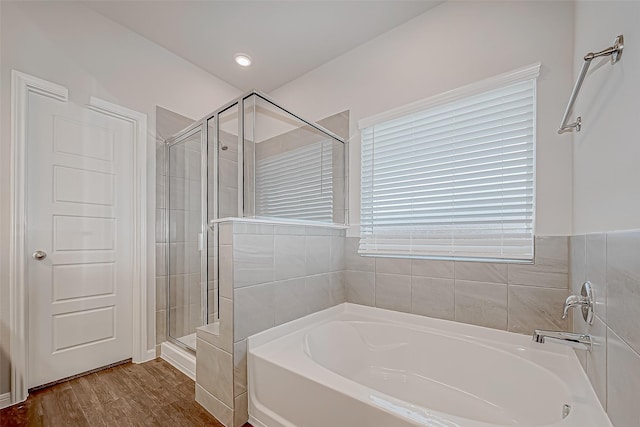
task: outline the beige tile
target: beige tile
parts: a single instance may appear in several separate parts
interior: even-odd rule
[[[234,320],[233,324],[234,330],[234,343],[243,340],[249,336],[275,326],[275,311],[274,288],[273,284],[264,284],[240,288],[234,290]]]
[[[169,256],[168,258],[169,262],[168,269],[169,274],[174,275],[184,274],[188,272],[189,268],[188,261],[188,246],[184,243],[168,243]]]
[[[606,306],[607,285],[606,272],[606,233],[599,233],[597,234],[590,234],[586,236],[586,280],[590,281],[592,285],[595,299],[595,312],[605,323],[607,319]],[[640,253],[636,256],[640,259]]]
[[[305,277],[306,302],[307,312],[312,313],[325,309],[332,306],[330,279],[330,274],[328,273]]]
[[[202,308],[200,304],[189,304],[189,326],[188,333],[195,333],[196,328],[204,325],[204,321],[203,317]]]
[[[243,393],[243,394],[235,398],[234,411],[234,427],[241,427],[249,421],[248,408],[248,393]]]
[[[168,204],[170,209],[175,210],[186,210],[188,206],[189,199],[188,188],[188,181],[181,178],[171,177],[169,180],[169,197]]]
[[[346,294],[346,298],[347,302],[364,305],[373,306],[375,305],[375,273],[371,272],[353,271],[346,270],[344,275]]]
[[[222,187],[232,187],[237,188],[238,180],[238,162],[236,161],[224,158],[220,158],[218,172],[219,170],[219,185]]]
[[[336,305],[341,303],[346,302],[346,290],[344,278],[344,271],[338,271],[330,273],[330,282],[331,302],[331,306]]]
[[[407,275],[385,274],[375,274],[375,306],[381,308],[405,312],[411,312],[411,276]]]
[[[204,326],[196,329],[197,338],[205,341],[212,345],[230,353],[232,352],[233,344],[233,333],[232,300],[225,298],[220,298],[220,314],[219,319],[215,320]]]
[[[609,328],[607,332],[607,413],[614,427],[628,427],[640,425],[640,416],[638,410],[638,398],[640,394],[640,356]]]
[[[307,227],[299,225],[274,225],[274,234],[280,235],[297,236],[307,235]]]
[[[603,407],[606,411],[607,403],[607,391],[606,387],[607,373],[607,331],[606,324],[596,316],[592,325],[587,327],[587,332],[592,335],[593,344],[592,351],[588,352],[580,350],[576,350],[585,354],[587,359],[587,367],[586,371],[590,381]]]
[[[375,264],[375,269],[376,273],[390,274],[407,275],[411,275],[411,259],[394,258],[384,257],[377,257]]]
[[[307,291],[305,285],[305,278],[296,278],[287,280],[275,282],[273,283],[274,289],[275,313],[275,324],[278,325],[304,316],[309,313],[307,306]]]
[[[455,320],[458,321],[493,328],[506,330],[507,326],[507,284],[500,284],[483,282],[465,281],[456,279],[454,284],[455,288]]]
[[[175,275],[169,276],[169,299],[168,303],[171,308],[179,307],[184,306],[188,303],[189,298],[188,279],[188,275],[184,274]]]
[[[167,277],[166,276],[162,277],[156,277],[156,288],[155,292],[156,300],[156,311],[161,310],[166,310],[167,306]]]
[[[202,281],[199,273],[193,274],[193,273],[188,275],[189,285],[189,304],[196,304],[200,305],[202,302],[202,293],[204,285],[204,282]]]
[[[167,331],[166,327],[167,319],[167,314],[166,310],[157,310],[156,313],[156,344],[160,344],[167,340]]]
[[[168,151],[169,157],[169,173],[171,177],[175,177],[184,178],[186,170],[186,164],[185,149],[183,144],[178,144],[170,146]]]
[[[332,228],[328,227],[318,226],[305,226],[305,235],[308,236],[330,236],[334,233],[333,232]]]
[[[192,181],[201,181],[201,171],[202,167],[201,162],[201,154],[198,145],[198,151],[191,150],[187,150],[186,155],[187,159],[188,171],[188,178]]]
[[[330,251],[330,271],[340,271],[345,269],[345,238],[341,236],[331,236]]]
[[[455,309],[454,298],[454,280],[438,278],[411,276],[411,313],[449,320],[454,320]]]
[[[156,276],[167,276],[167,243],[156,243],[156,258],[155,256],[156,264]]]
[[[305,236],[287,235],[276,234],[274,237],[275,248],[274,255],[274,280],[282,280],[305,276],[306,267],[305,262]]]
[[[584,321],[580,310],[573,310],[570,314],[572,322],[572,326],[571,330],[576,333],[586,333],[587,329],[587,325]],[[575,353],[583,369],[586,374],[587,368],[587,352],[580,350],[576,349]]]
[[[568,280],[568,261],[569,255],[568,238],[564,236],[559,237],[553,236],[548,237],[536,237],[535,242],[535,262],[533,265],[519,264],[509,264],[508,268],[509,284],[514,284],[543,287],[554,288],[567,289],[569,285]]]
[[[455,275],[455,279],[460,280],[489,283],[498,283],[507,284],[507,264],[478,262],[454,262]]]
[[[454,279],[454,262],[452,261],[426,260],[420,259],[413,259],[411,262],[411,275],[416,276],[429,277]]]
[[[310,275],[326,273],[330,271],[331,236],[306,236],[305,243],[305,257],[306,275]]]
[[[568,290],[514,285],[509,285],[508,306],[508,331],[526,334],[532,334],[534,329],[561,330],[568,330],[569,322],[561,319],[564,301],[568,295]]]
[[[189,211],[194,212],[200,213],[201,209],[202,199],[202,186],[200,182],[193,181],[189,181],[189,201],[188,208],[189,206]]]
[[[233,421],[233,410],[218,399],[198,384],[195,385],[195,401],[202,406],[211,414],[225,426],[231,426]]]
[[[234,234],[233,254],[234,272],[233,276],[234,280],[234,287],[238,287],[249,286],[262,283],[270,282],[274,280],[274,235],[242,234]]]
[[[186,212],[182,210],[177,210],[171,209],[168,213],[168,218],[167,218],[169,229],[169,242],[182,242],[186,241],[186,229],[187,227]]]
[[[232,355],[212,345],[201,339],[197,339],[196,376],[196,382],[223,403],[229,407],[233,407],[233,373],[234,371]]]
[[[242,222],[233,222],[233,230],[234,234],[241,234],[264,235],[273,235],[275,227],[271,224],[260,223]]]
[[[219,218],[225,218],[234,217],[238,216],[238,191],[237,187],[219,187],[219,197],[218,201],[219,205]]]
[[[359,238],[355,237],[347,237],[345,240],[345,266],[346,270],[359,271],[371,272],[375,271],[375,257],[365,257],[358,254],[357,252],[359,244]]]
[[[181,337],[187,334],[188,315],[188,311],[186,306],[180,306],[180,307],[169,308],[168,326],[167,331],[168,335],[176,338]]]
[[[233,224],[229,223],[220,223],[218,227],[219,231],[219,245],[233,245]]]
[[[233,249],[231,245],[219,245],[219,269],[218,273],[219,277],[220,292],[220,296],[227,298],[232,298],[233,292],[233,271],[234,267],[233,260]]]
[[[570,288],[573,294],[579,294],[582,285],[586,280],[586,235],[570,236]]]
[[[612,329],[636,351],[640,352],[640,298],[640,230],[631,232],[616,232],[607,234],[607,302],[606,313],[608,326]]]
[[[247,342],[245,339],[234,344],[233,361],[234,359],[234,398],[247,391]]]

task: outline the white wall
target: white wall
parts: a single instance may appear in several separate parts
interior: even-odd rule
[[[316,119],[347,109],[351,109],[350,186],[350,224],[359,224],[360,137],[356,132],[359,119],[486,78],[540,61],[542,68],[538,86],[537,137],[537,202],[536,235],[568,235],[572,228],[572,152],[571,135],[558,136],[556,132],[572,86],[573,43],[573,6],[571,2],[512,1],[508,2],[447,2],[347,53],[272,92],[273,98],[305,117]]]
[[[0,170],[0,394],[9,392],[8,351],[8,282],[9,226],[10,104],[10,72],[14,69],[66,86],[74,103],[86,104],[92,95],[147,114],[149,131],[148,206],[155,206],[155,108],[156,104],[190,117],[198,118],[240,94],[240,91],[151,42],[79,4],[56,2],[4,2],[0,3],[1,14],[1,50],[0,83],[1,99]],[[155,281],[154,227],[150,226],[148,235],[150,253],[148,269],[150,306],[150,333],[154,331]],[[155,209],[149,209],[148,224],[155,224]]]
[[[586,53],[601,50],[612,45],[615,37],[620,34],[624,35],[626,42],[621,61],[613,66],[606,59],[594,60],[576,104],[574,117],[581,114],[584,124],[582,130],[574,135],[574,234],[640,228],[640,193],[637,186],[640,181],[640,147],[638,126],[640,116],[640,2],[580,1],[575,4],[575,40],[574,73],[576,77]]]

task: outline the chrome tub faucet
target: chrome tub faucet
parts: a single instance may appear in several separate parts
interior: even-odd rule
[[[535,329],[533,335],[533,341],[540,343],[544,343],[547,339],[551,342],[567,345],[574,348],[588,351],[592,351],[592,337],[588,334],[576,333],[561,331],[553,331],[541,330]],[[584,321],[589,325],[593,323],[594,309],[594,297],[591,283],[588,281],[583,284],[581,291],[581,295],[570,295],[564,303],[562,319],[567,319],[569,310],[580,306]]]
[[[567,345],[574,348],[588,351],[592,351],[592,339],[591,335],[587,334],[574,333],[562,331],[553,331],[539,330],[535,329],[533,335],[533,341],[540,343],[544,343],[547,341]]]

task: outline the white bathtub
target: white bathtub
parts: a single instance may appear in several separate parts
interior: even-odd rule
[[[461,427],[513,426],[606,427],[611,426],[572,348],[550,343],[536,344],[527,336],[453,322],[345,303],[252,336],[248,340],[249,422],[256,427],[337,427],[360,426],[398,427],[402,426]]]

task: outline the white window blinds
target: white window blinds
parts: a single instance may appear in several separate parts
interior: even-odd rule
[[[333,222],[333,209],[332,148],[332,142],[315,142],[302,147],[277,154],[261,159],[256,159],[255,179],[256,187],[256,216],[261,217],[329,222]]]
[[[360,253],[369,254],[442,258],[528,260],[533,258],[535,100],[535,79],[530,79],[452,101],[362,128],[362,181]]]

